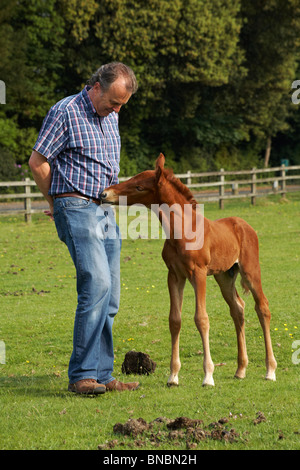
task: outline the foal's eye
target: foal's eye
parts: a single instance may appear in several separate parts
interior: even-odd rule
[[[139,191],[143,191],[145,189],[143,187],[138,185],[137,187],[136,185],[136,189]]]

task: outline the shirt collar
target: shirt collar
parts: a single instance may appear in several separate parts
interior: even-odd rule
[[[86,107],[86,109],[90,114],[98,116],[97,112],[88,93],[88,91],[91,87],[87,85],[86,85],[82,91],[83,92],[81,92],[85,107]]]

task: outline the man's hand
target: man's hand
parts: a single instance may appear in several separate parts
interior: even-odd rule
[[[45,215],[50,217],[51,220],[54,220],[53,213],[53,204],[51,207],[49,204],[49,210],[45,210],[44,213]]]

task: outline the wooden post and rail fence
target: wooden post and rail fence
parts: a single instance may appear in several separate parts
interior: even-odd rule
[[[196,173],[189,171],[183,174],[176,174],[187,186],[193,190],[196,199],[203,203],[207,201],[217,201],[220,209],[224,209],[224,201],[236,198],[250,198],[252,205],[255,205],[257,198],[274,194],[280,194],[284,198],[286,193],[300,191],[300,165],[296,166],[288,166],[282,165],[278,167],[259,169],[253,168],[250,170],[228,171],[221,169],[215,172],[208,172]],[[0,214],[13,214],[20,213],[25,215],[25,221],[30,222],[32,213],[41,212],[41,209],[35,209],[32,204],[32,200],[44,198],[38,190],[35,182],[29,178],[22,181],[4,182],[0,182]],[[23,201],[25,205],[21,208],[14,208],[11,210],[2,210],[1,202]],[[19,187],[24,188],[24,192],[18,193],[2,193],[5,188]],[[119,181],[125,181],[131,177],[121,177]]]

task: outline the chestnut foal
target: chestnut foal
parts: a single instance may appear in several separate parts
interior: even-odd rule
[[[266,379],[275,381],[275,370],[277,365],[273,353],[270,334],[270,313],[267,299],[262,291],[259,257],[258,239],[255,230],[243,220],[237,217],[232,217],[211,221],[202,216],[195,216],[197,203],[189,189],[174,176],[171,170],[164,169],[165,158],[161,153],[156,162],[156,169],[145,171],[124,182],[112,186],[104,190],[101,196],[103,203],[118,204],[120,196],[126,196],[126,205],[142,204],[152,209],[158,207],[158,215],[162,223],[168,224],[169,235],[165,242],[162,255],[168,269],[168,285],[170,297],[170,309],[169,322],[172,344],[169,385],[178,385],[178,376],[181,365],[179,355],[179,337],[181,326],[181,315],[184,287],[187,278],[194,287],[196,302],[195,322],[201,336],[203,345],[203,365],[205,376],[202,385],[214,385],[213,375],[214,367],[209,348],[209,321],[206,309],[206,276],[213,274],[228,305],[236,328],[238,351],[238,367],[234,377],[244,378],[248,361],[245,340],[244,309],[245,304],[236,291],[235,284],[237,273],[241,274],[243,288],[247,291],[251,291],[255,301],[255,308],[263,330],[266,353]],[[196,217],[202,217],[201,229],[204,237],[197,249],[186,249],[190,240],[184,234],[180,237],[175,237],[176,222],[180,227],[178,216],[176,221],[176,210],[167,216],[166,209],[174,205],[182,209],[181,216],[185,205],[189,205],[193,221],[191,225],[195,228]]]

